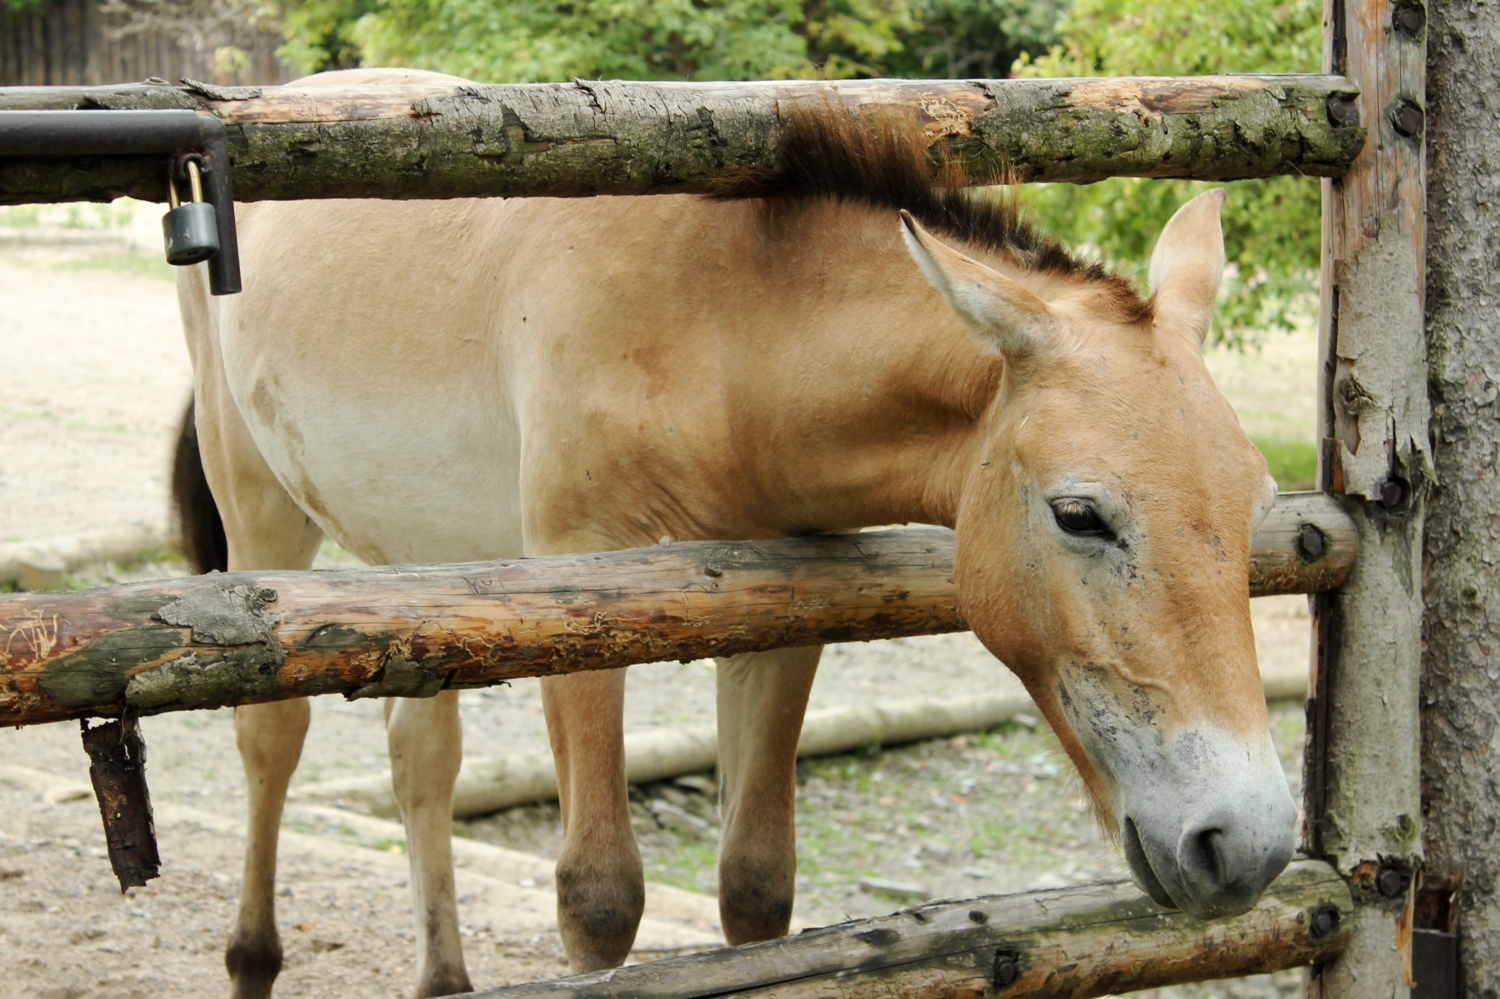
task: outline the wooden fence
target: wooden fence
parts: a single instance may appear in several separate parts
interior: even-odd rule
[[[142,81],[153,78],[175,83],[186,77],[220,85],[282,84],[293,77],[274,55],[282,40],[279,33],[267,27],[228,19],[201,18],[195,22],[166,24],[115,5],[107,7],[99,0],[53,0],[37,11],[0,13],[0,86],[93,86]]]
[[[1098,995],[1158,984],[1310,964],[1309,994],[1334,999],[1403,995],[1412,983],[1413,904],[1422,862],[1418,724],[1422,527],[1430,468],[1423,319],[1425,34],[1419,6],[1376,0],[1327,0],[1324,75],[1130,80],[795,83],[692,85],[590,83],[305,91],[166,87],[0,90],[0,109],[191,108],[224,120],[238,198],[423,197],[630,194],[699,190],[722,172],[774,163],[781,102],[811,97],[852,106],[895,104],[920,110],[932,146],[976,164],[1004,166],[1024,179],[1084,181],[1115,175],[1232,178],[1301,172],[1324,179],[1320,498],[1344,519],[1289,549],[1300,561],[1351,526],[1360,554],[1336,588],[1315,596],[1316,649],[1311,687],[1303,849],[1313,860],[1288,869],[1253,913],[1209,924],[1167,916],[1124,888],[1078,888],[1027,898],[930,907],[802,937],[492,994],[499,995]],[[184,708],[172,669],[193,619],[209,622],[185,640],[234,666],[220,645],[286,649],[256,606],[315,580],[286,572],[271,586],[257,580],[199,584],[152,611],[156,624],[130,626],[161,647],[121,675],[86,663],[28,708],[18,676],[47,673],[21,663],[7,711],[55,718],[61,692],[64,714],[130,701],[130,687]],[[81,200],[163,188],[166,164],[149,157],[95,156],[56,161],[0,159],[0,202]],[[423,694],[443,686],[399,655],[396,673],[338,678],[329,688]],[[69,619],[68,597],[0,599],[46,645]],[[632,632],[631,650],[607,665],[659,657],[672,624],[651,625],[649,612]],[[283,668],[274,656],[227,680],[201,703],[232,703],[249,680]],[[558,657],[531,650],[536,661],[503,674],[556,672]],[[958,622],[939,613],[900,626],[944,630]],[[1322,589],[1294,572],[1296,592]],[[605,644],[564,654],[609,655]]]

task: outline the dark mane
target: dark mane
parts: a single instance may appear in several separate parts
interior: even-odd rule
[[[973,181],[958,164],[948,163],[935,180],[929,167],[928,145],[916,116],[887,110],[871,116],[857,116],[832,104],[792,107],[785,112],[776,171],[749,171],[718,180],[709,195],[720,200],[762,199],[771,201],[824,198],[910,212],[925,226],[980,248],[1009,253],[1026,269],[1097,285],[1109,296],[1122,321],[1134,323],[1149,321],[1153,307],[1131,281],[1106,269],[1102,264],[1075,256],[1052,236],[1038,232],[1011,199],[992,191],[977,195],[968,189]]]

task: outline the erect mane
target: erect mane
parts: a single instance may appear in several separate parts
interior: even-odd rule
[[[1007,253],[1028,270],[1094,284],[1107,294],[1122,321],[1136,323],[1151,319],[1152,306],[1131,281],[1098,263],[1073,255],[1054,237],[1038,232],[1011,199],[996,192],[975,193],[968,189],[974,180],[957,163],[946,163],[935,180],[929,167],[928,145],[916,116],[886,109],[874,115],[855,115],[835,105],[797,105],[785,110],[778,152],[779,167],[773,171],[748,171],[719,179],[709,194],[719,200],[761,199],[770,201],[824,198],[910,212],[924,225],[976,247]]]

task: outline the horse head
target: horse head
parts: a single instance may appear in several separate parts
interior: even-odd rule
[[[979,445],[965,478],[956,516],[956,578],[964,616],[984,644],[1022,679],[1082,775],[1101,823],[1120,837],[1135,880],[1155,901],[1205,918],[1244,912],[1291,859],[1296,810],[1271,739],[1255,653],[1247,586],[1251,534],[1275,502],[1276,486],[1200,356],[1225,261],[1219,214],[1222,189],[1200,196],[1180,209],[1164,229],[1151,261],[1149,308],[1126,309],[1111,289],[1084,281],[1048,284],[1045,299],[1018,280],[942,244],[904,213],[902,234],[914,259],[983,346],[1005,358],[1000,388],[983,415]]]

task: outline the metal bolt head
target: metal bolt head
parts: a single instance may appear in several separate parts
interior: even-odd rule
[[[1300,529],[1297,543],[1300,554],[1309,561],[1318,559],[1324,553],[1325,541],[1323,533],[1316,527],[1310,524],[1305,524]]]
[[[711,577],[720,577],[724,574],[722,569],[718,564],[710,563],[703,567],[704,574]]]
[[[998,951],[995,957],[992,978],[995,988],[1004,988],[1014,983],[1019,976],[1019,968],[1018,961],[1015,955],[1004,951]]]
[[[1394,868],[1387,867],[1380,871],[1376,879],[1377,889],[1381,895],[1387,898],[1394,898],[1400,895],[1404,886],[1404,879],[1400,872]]]
[[[1384,481],[1379,488],[1378,502],[1383,508],[1393,509],[1399,506],[1405,498],[1405,485],[1399,479],[1391,478]]]
[[[1329,936],[1337,929],[1339,920],[1337,909],[1330,907],[1318,908],[1312,915],[1309,924],[1309,933],[1313,938],[1318,939]]]
[[[1329,97],[1326,104],[1328,116],[1331,123],[1337,126],[1352,125],[1357,125],[1359,121],[1358,109],[1354,101],[1336,94]]]
[[[1421,134],[1425,121],[1425,115],[1421,109],[1412,104],[1405,104],[1395,113],[1394,124],[1395,130],[1400,134],[1407,137],[1413,137]]]
[[[1399,31],[1409,36],[1415,37],[1422,31],[1425,25],[1425,12],[1422,7],[1413,5],[1401,5],[1395,11],[1393,17],[1393,25]]]

